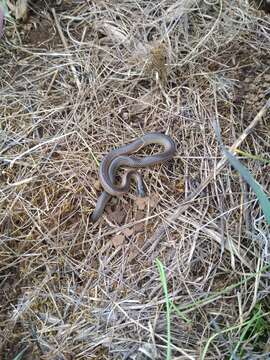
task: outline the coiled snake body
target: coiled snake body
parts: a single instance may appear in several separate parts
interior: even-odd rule
[[[107,203],[112,196],[121,196],[129,191],[131,178],[134,177],[137,185],[137,192],[139,196],[144,196],[144,189],[141,175],[133,169],[149,167],[159,163],[162,163],[172,158],[176,151],[175,143],[173,141],[169,136],[161,133],[148,133],[129,144],[113,150],[105,156],[101,163],[99,170],[99,180],[104,190],[97,201],[96,207],[91,216],[92,223],[93,222],[97,221],[102,214]],[[158,144],[164,146],[164,152],[140,158],[132,155],[131,156],[127,156],[151,144]],[[121,166],[133,168],[123,175],[121,185],[117,185],[115,182],[116,172]]]

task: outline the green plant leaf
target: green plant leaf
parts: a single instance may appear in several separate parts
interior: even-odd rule
[[[265,216],[265,218],[270,226],[270,202],[266,194],[263,190],[261,186],[253,177],[247,168],[232,154],[226,149],[222,142],[220,128],[217,122],[213,124],[217,139],[226,157],[230,163],[240,174],[243,178],[250,186],[255,193]]]
[[[224,148],[223,150],[228,160],[231,164],[240,174],[247,183],[248,183],[255,193],[258,199],[263,212],[268,223],[270,226],[270,203],[267,196],[263,190],[261,186],[253,177],[250,173],[248,169],[232,154],[227,150]]]
[[[11,17],[9,11],[8,7],[6,3],[6,0],[0,0],[0,7],[3,11],[4,15],[4,17]]]
[[[156,261],[157,267],[159,271],[161,283],[162,285],[166,303],[166,313],[167,333],[167,345],[166,360],[171,360],[171,303],[169,297],[167,283],[167,281],[164,267],[161,261],[157,258]]]

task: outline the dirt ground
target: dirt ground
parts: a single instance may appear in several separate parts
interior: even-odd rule
[[[270,97],[270,13],[255,8],[247,1],[172,1],[108,1],[61,0],[63,1],[30,1],[25,21],[6,21],[4,37],[0,39],[0,100],[1,104],[0,133],[0,265],[0,270],[0,359],[137,359],[270,359],[269,277],[270,231],[254,192],[227,162],[220,168],[223,154],[215,134],[214,122],[219,124],[224,145],[230,147],[240,139],[235,153],[269,196],[270,146],[270,113],[264,107]],[[107,152],[152,131],[167,133],[176,142],[177,154],[165,164],[142,170],[147,194],[143,199],[137,197],[134,190],[120,198],[113,197],[99,222],[91,224],[90,217],[102,189],[98,177],[99,163]],[[249,132],[244,132],[262,108],[266,110]],[[151,147],[141,154],[147,155],[160,149]],[[161,262],[165,280],[158,265],[157,258]]]

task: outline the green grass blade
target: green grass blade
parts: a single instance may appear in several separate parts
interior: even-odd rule
[[[168,293],[167,282],[165,271],[162,263],[157,257],[156,262],[159,271],[161,283],[162,285],[166,303],[166,315],[167,335],[167,341],[166,356],[166,360],[171,360],[171,304]]]
[[[232,354],[229,360],[233,360],[234,355],[236,355],[238,350],[243,342],[245,338],[248,331],[251,331],[251,335],[249,336],[253,336],[255,331],[256,331],[256,325],[258,321],[258,320],[262,320],[265,315],[261,310],[261,307],[259,307],[255,312],[251,318],[243,328],[242,335],[241,333],[240,338],[234,349]]]
[[[267,159],[260,156],[251,154],[243,151],[239,149],[237,149],[234,151],[238,154],[250,159],[256,160],[262,162],[264,162],[266,164],[270,164],[270,160]]]
[[[220,128],[216,120],[213,124],[217,139],[225,155],[230,163],[240,174],[253,190],[257,197],[263,212],[268,223],[270,226],[270,203],[267,196],[263,190],[261,186],[253,177],[247,168],[232,154],[227,150],[223,144],[221,136]]]
[[[183,312],[179,310],[177,306],[170,300],[171,306],[171,308],[175,311],[178,316],[188,324],[192,324],[192,322]]]
[[[178,311],[179,311],[184,315],[207,304],[216,300],[221,296],[226,294],[230,294],[230,292],[252,280],[257,276],[260,275],[265,274],[270,269],[270,265],[267,264],[261,269],[257,272],[251,273],[245,277],[245,278],[234,284],[228,286],[212,294],[194,301],[191,303],[177,307]]]
[[[15,360],[22,360],[23,358],[24,353],[25,353],[28,348],[28,346],[25,348],[12,359]]]
[[[211,343],[214,339],[222,334],[224,334],[231,331],[242,328],[244,328],[247,326],[251,327],[250,323],[255,321],[249,319],[246,322],[232,326],[214,334],[209,338],[203,350],[201,355],[200,360],[205,360],[209,347]],[[261,319],[261,318],[269,316],[269,311],[268,313],[258,314],[260,315],[256,316],[256,319]]]
[[[247,183],[248,183],[255,193],[258,199],[267,222],[270,226],[270,203],[267,196],[264,192],[262,188],[253,177],[250,173],[248,169],[243,165],[241,163],[236,157],[227,150],[224,148],[223,150],[228,160],[235,169],[237,170]]]

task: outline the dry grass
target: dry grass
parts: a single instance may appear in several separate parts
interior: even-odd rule
[[[247,1],[104,1],[75,1],[64,1],[52,11],[49,2],[36,2],[26,24],[8,24],[0,46],[1,142],[0,157],[1,167],[0,216],[1,242],[1,355],[3,359],[66,359],[164,359],[166,352],[166,300],[155,261],[157,256],[164,265],[170,299],[177,308],[172,309],[170,320],[172,358],[177,359],[254,359],[268,356],[269,307],[269,230],[254,195],[229,165],[225,165],[195,198],[191,195],[217,167],[222,155],[215,136],[212,120],[219,119],[224,143],[229,146],[236,142],[265,103],[270,87],[270,29],[269,16],[250,7]],[[142,204],[133,194],[112,201],[101,221],[93,225],[88,220],[100,190],[98,183],[98,163],[107,152],[149,131],[168,132],[177,144],[177,155],[171,163],[143,171],[149,197]],[[269,113],[266,113],[242,142],[239,149],[247,155],[240,157],[265,189],[269,191]],[[183,211],[177,212],[181,203],[190,196],[191,200]]]

